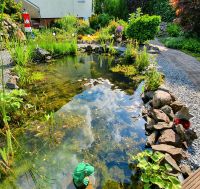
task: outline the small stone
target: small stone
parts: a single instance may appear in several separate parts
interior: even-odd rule
[[[167,92],[162,90],[159,90],[155,92],[153,97],[153,101],[152,104],[153,102],[153,107],[156,108],[160,108],[165,105],[170,105],[172,101],[172,99],[171,95]]]
[[[180,172],[181,172],[181,170],[174,159],[173,159],[171,155],[167,153],[165,153],[165,158],[166,162],[170,164],[174,169]]]
[[[163,122],[170,123],[170,120],[168,116],[161,110],[157,109],[153,109],[152,111],[152,115],[154,119],[158,122]]]
[[[150,132],[155,129],[152,127],[154,126],[155,122],[155,120],[151,118],[148,116],[147,115],[146,120],[145,127],[146,131]]]
[[[167,144],[175,146],[181,146],[180,139],[180,137],[171,129],[165,129],[167,130],[163,130],[161,134],[161,135],[158,140],[159,144]]]

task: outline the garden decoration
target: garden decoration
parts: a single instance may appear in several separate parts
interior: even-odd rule
[[[76,188],[79,189],[86,188],[89,184],[90,180],[89,177],[93,175],[94,171],[94,167],[89,164],[89,163],[82,162],[78,164],[73,173],[73,181]]]

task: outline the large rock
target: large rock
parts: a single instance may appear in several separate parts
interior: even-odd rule
[[[154,131],[151,135],[147,137],[147,139],[146,146],[149,147],[155,144],[158,137],[158,132],[156,131]]]
[[[153,109],[151,115],[152,113],[152,117],[158,122],[163,122],[170,123],[170,120],[168,116],[161,110],[157,109]]]
[[[153,101],[152,103],[154,108],[160,108],[165,105],[170,105],[172,103],[172,99],[171,95],[167,92],[162,90],[159,90],[155,92],[153,97]]]
[[[181,146],[182,144],[180,142],[180,137],[171,129],[165,129],[167,130],[163,130],[161,133],[161,135],[158,140],[159,144],[167,144],[175,146]]]
[[[165,153],[165,161],[169,164],[177,171],[181,172],[181,170],[174,159],[173,160],[172,156],[167,153]]]
[[[40,48],[36,48],[35,51],[35,58],[34,56],[35,61],[45,61],[50,59],[51,57],[50,52],[49,52],[44,49]]]
[[[142,94],[142,99],[144,103],[147,103],[148,101],[153,99],[154,91],[149,91]]]
[[[168,123],[170,124],[163,122],[158,122],[157,124],[152,127],[156,130],[172,129],[173,127],[173,122]]]
[[[6,84],[6,87],[9,89],[19,89],[18,85],[17,87],[17,82],[19,79],[20,78],[16,76],[12,76],[8,81]]]
[[[175,113],[181,110],[184,105],[182,102],[178,101],[175,101],[170,104],[170,105],[174,113]]]
[[[158,145],[152,145],[152,149],[155,151],[161,151],[159,152],[169,153],[175,160],[179,160],[183,158],[186,158],[187,156],[186,152],[185,151],[184,152],[182,148],[178,148],[170,145],[164,144],[160,144]]]
[[[173,120],[174,116],[175,116],[173,111],[171,107],[168,105],[166,105],[162,107],[161,110],[171,119],[169,120]]]
[[[188,165],[182,164],[178,167],[180,167],[180,169],[184,176],[188,177],[189,176],[192,174],[192,171]]]

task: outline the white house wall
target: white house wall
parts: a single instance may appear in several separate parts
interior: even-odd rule
[[[78,17],[90,17],[92,13],[92,0],[29,0],[29,2],[30,2],[37,6],[40,10],[40,14],[41,18],[60,18],[64,16],[69,14],[77,16],[78,14]],[[27,0],[23,0],[25,1]]]

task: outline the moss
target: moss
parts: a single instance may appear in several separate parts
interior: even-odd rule
[[[112,72],[121,73],[125,75],[126,76],[133,76],[137,74],[137,72],[136,68],[132,65],[119,65],[119,64],[116,66],[111,68],[111,70]]]

